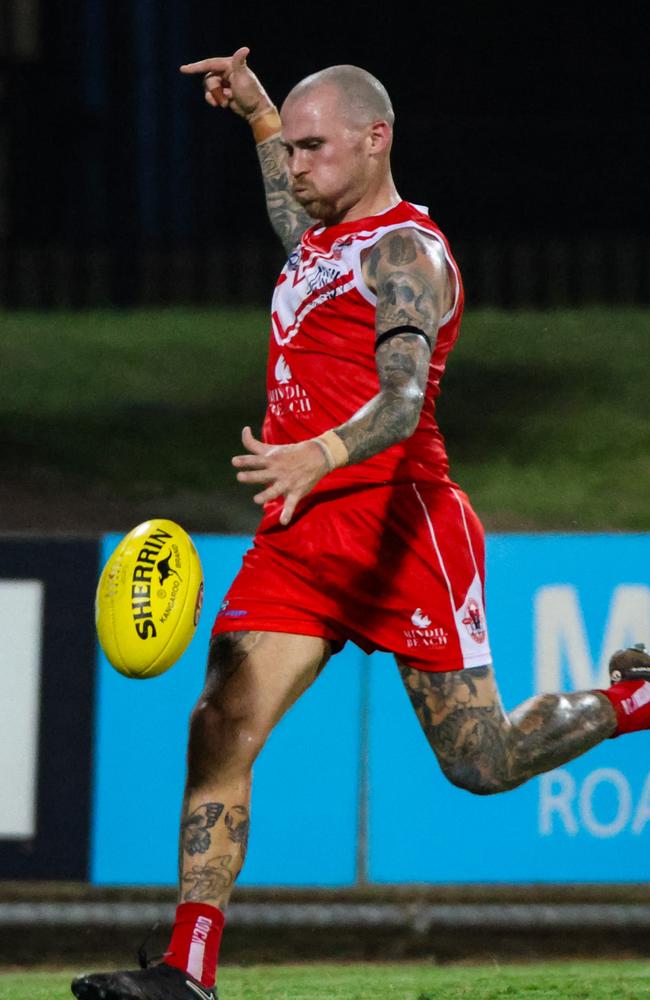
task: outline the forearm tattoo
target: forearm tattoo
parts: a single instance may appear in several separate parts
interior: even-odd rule
[[[348,450],[350,463],[359,462],[410,436],[417,425],[424,396],[429,365],[430,353],[427,343],[418,334],[397,334],[383,343],[377,350],[376,360],[381,390],[344,424],[336,428],[336,432],[343,440]]]
[[[445,262],[438,245],[414,230],[402,230],[389,234],[377,243],[364,263],[364,276],[368,285],[376,291],[376,338],[397,326],[408,325],[421,329],[434,343],[448,282]],[[430,360],[430,347],[424,337],[409,332],[389,337],[375,351],[380,392],[335,431],[345,442],[352,463],[361,461],[410,436],[416,428],[424,400]]]
[[[312,225],[313,221],[291,194],[286,152],[279,134],[257,145],[257,151],[262,171],[266,197],[267,209],[272,226],[282,242],[287,254],[293,250],[305,230]]]
[[[566,694],[544,694],[534,697],[507,715],[500,702],[490,667],[472,668],[454,672],[430,673],[400,665],[402,678],[423,730],[445,774],[451,782],[477,794],[489,794],[514,788],[536,775],[555,768],[580,755],[612,734],[615,724],[613,709],[606,698],[594,692],[577,692]]]

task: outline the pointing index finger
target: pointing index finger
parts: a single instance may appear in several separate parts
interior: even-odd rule
[[[185,74],[203,74],[207,72],[221,73],[226,72],[231,68],[231,58],[219,57],[214,57],[187,64],[180,65],[180,71]]]

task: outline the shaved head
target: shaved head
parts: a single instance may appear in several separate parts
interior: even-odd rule
[[[389,97],[383,85],[367,71],[352,65],[339,65],[324,69],[305,78],[290,91],[281,108],[282,143],[286,151],[293,198],[313,218],[331,225],[355,211],[373,215],[372,209],[377,203],[383,208],[398,198],[391,175],[390,162],[394,115]]]
[[[395,118],[389,95],[381,82],[366,70],[352,65],[337,65],[319,71],[303,79],[288,94],[285,103],[311,96],[314,91],[325,89],[334,89],[337,93],[340,104],[346,116],[359,126],[364,126],[378,120],[384,120],[392,127]]]

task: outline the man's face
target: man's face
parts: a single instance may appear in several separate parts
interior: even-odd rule
[[[360,199],[368,185],[371,159],[369,155],[369,128],[357,125],[348,119],[336,90],[330,87],[323,87],[296,98],[289,98],[282,109],[282,136],[288,155],[293,195],[311,217],[326,222],[335,220]]]

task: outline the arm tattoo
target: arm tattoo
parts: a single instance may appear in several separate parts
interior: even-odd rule
[[[395,326],[407,323],[421,327],[434,341],[439,320],[443,313],[442,304],[446,297],[448,280],[444,258],[439,244],[413,230],[403,230],[391,233],[376,245],[380,255],[374,262],[368,261],[375,273],[372,283],[376,290],[377,304],[376,332],[378,336]]]
[[[313,224],[312,220],[293,197],[290,190],[290,180],[287,165],[287,155],[279,135],[257,145],[257,151],[262,171],[266,197],[267,209],[272,226],[289,254],[293,250],[305,230]]]
[[[442,311],[442,304],[448,295],[446,266],[438,243],[428,239],[413,229],[391,232],[376,244],[364,263],[364,277],[377,294],[376,319],[377,337],[397,326],[408,325],[419,327],[434,341]],[[431,351],[424,339],[418,335],[405,333],[393,336],[381,343],[376,352],[376,359],[380,391],[343,425],[334,429],[346,444],[351,463],[361,461],[410,436],[416,428],[424,399]]]
[[[335,430],[345,443],[352,463],[359,462],[381,451],[412,434],[417,424],[423,400],[429,365],[430,352],[427,343],[417,334],[403,333],[386,340],[377,350],[376,359],[381,391],[361,408],[344,424]]]
[[[396,266],[402,266],[413,263],[417,259],[418,251],[415,239],[408,239],[396,232],[392,236],[388,242],[388,259],[390,264]]]
[[[190,855],[206,853],[211,843],[211,837],[209,830],[214,827],[222,813],[224,808],[222,803],[211,802],[200,806],[189,815],[182,823],[182,832],[185,851]]]

